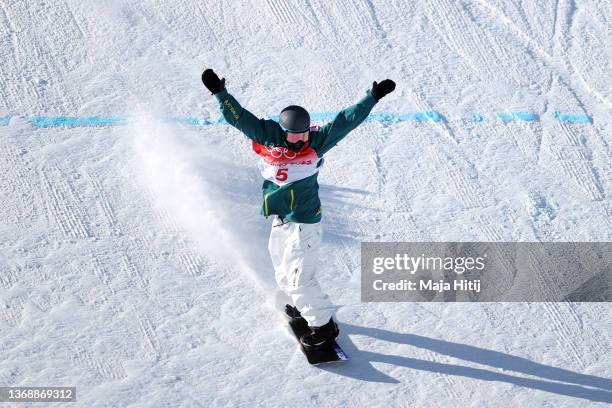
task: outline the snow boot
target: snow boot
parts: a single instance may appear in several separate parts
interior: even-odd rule
[[[319,327],[311,327],[311,333],[300,336],[300,342],[305,350],[313,350],[329,348],[332,345],[339,334],[339,330],[337,325],[331,317],[328,323]]]
[[[295,307],[288,304],[286,304],[285,309],[285,313],[288,318],[291,322],[296,323],[305,324],[307,327],[307,322],[301,315],[300,311]]]

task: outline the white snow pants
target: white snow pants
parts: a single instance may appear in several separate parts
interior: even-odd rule
[[[273,222],[268,246],[275,272],[275,277],[280,289],[286,293],[311,327],[318,327],[328,323],[335,308],[327,296],[321,289],[315,276],[318,262],[318,248],[321,241],[321,223],[310,224],[289,222],[276,216]]]

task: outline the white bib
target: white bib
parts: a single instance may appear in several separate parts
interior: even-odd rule
[[[260,156],[259,167],[261,173],[264,178],[271,181],[280,186],[281,186],[309,177],[318,172],[318,165],[319,158],[314,150],[306,144],[298,153],[285,147],[274,147],[262,145],[253,141],[252,146],[255,153]]]

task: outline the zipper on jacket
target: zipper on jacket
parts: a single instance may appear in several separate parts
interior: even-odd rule
[[[293,210],[294,206],[295,198],[294,194],[294,190],[292,188],[290,191],[291,198],[290,209]]]

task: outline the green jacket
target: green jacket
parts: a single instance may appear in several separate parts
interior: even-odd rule
[[[318,223],[321,219],[321,206],[318,194],[317,172],[311,176],[282,186],[266,179],[262,185],[263,201],[261,212],[265,217],[276,214],[292,222],[303,223]],[[277,146],[287,147],[284,131],[276,121],[259,119],[239,104],[225,89],[215,95],[220,104],[221,111],[226,121],[242,132],[253,141],[263,146]],[[376,102],[369,90],[365,97],[355,104],[343,110],[330,122],[316,130],[311,130],[308,143],[319,159],[318,166],[322,164],[322,156],[366,119]]]

